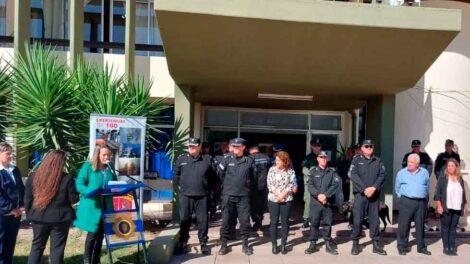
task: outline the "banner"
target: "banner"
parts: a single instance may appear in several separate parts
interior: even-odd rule
[[[127,175],[142,181],[144,180],[145,148],[146,118],[142,117],[90,114],[90,156],[94,154],[95,145],[107,145],[112,151],[111,161],[114,168],[118,171],[120,176]],[[121,177],[122,180],[128,180]]]

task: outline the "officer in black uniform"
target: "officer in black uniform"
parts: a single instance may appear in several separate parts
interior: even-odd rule
[[[362,154],[354,157],[351,163],[349,174],[353,185],[354,202],[353,207],[353,227],[351,236],[353,241],[353,246],[351,252],[352,255],[358,255],[361,250],[359,244],[359,240],[361,233],[365,210],[367,210],[369,225],[370,236],[373,242],[373,252],[382,255],[387,255],[386,251],[379,245],[379,224],[380,191],[384,184],[385,180],[385,168],[380,158],[372,154],[374,146],[371,140],[364,140],[361,147]]]
[[[210,211],[211,220],[214,221],[216,220],[216,216],[217,206],[220,200],[221,192],[222,192],[222,188],[220,180],[217,176],[215,178],[211,185],[211,196],[210,207],[209,211]],[[219,143],[219,145],[220,150],[219,151],[215,153],[213,160],[214,167],[215,171],[218,165],[223,159],[225,157],[229,154],[229,144],[227,141],[223,141]]]
[[[230,235],[230,227],[233,218],[237,215],[240,225],[240,234],[242,238],[242,252],[250,256],[253,252],[252,248],[248,246],[248,241],[250,229],[250,197],[251,181],[255,178],[256,167],[252,158],[244,155],[245,145],[245,140],[241,138],[235,138],[232,143],[233,153],[222,160],[217,169],[217,173],[223,185],[222,198],[222,225],[220,231],[221,247],[219,251],[220,256],[228,253],[227,241]]]
[[[267,176],[269,169],[271,166],[270,158],[265,154],[260,152],[258,146],[254,146],[249,149],[250,157],[254,160],[256,168],[256,173],[255,177],[252,182],[251,199],[250,197],[251,205],[251,218],[253,222],[253,230],[258,231],[262,227],[262,223],[263,217],[265,211],[267,196]]]
[[[441,153],[439,153],[436,159],[435,164],[434,171],[437,178],[438,178],[443,175],[446,163],[447,163],[448,159],[453,158],[457,160],[460,164],[460,158],[459,154],[453,151],[454,147],[454,141],[448,138],[445,142],[445,152]]]
[[[316,249],[316,245],[319,235],[320,220],[323,224],[323,235],[325,242],[327,252],[333,255],[337,255],[338,253],[331,241],[331,229],[333,218],[332,205],[333,199],[339,187],[340,182],[339,177],[334,169],[328,167],[328,154],[322,150],[317,157],[317,166],[312,167],[309,172],[309,177],[307,187],[311,196],[310,203],[310,245],[305,251],[306,254],[310,254],[314,253]]]
[[[211,177],[214,177],[211,156],[201,154],[201,147],[199,138],[190,138],[188,144],[188,153],[180,156],[177,160],[174,167],[174,178],[180,189],[179,199],[180,219],[180,229],[181,253],[188,253],[187,243],[189,239],[189,231],[193,212],[195,211],[198,229],[198,236],[201,247],[201,253],[205,255],[211,254],[207,244],[208,238],[208,209],[207,211],[209,189],[208,185]]]
[[[310,201],[310,195],[308,192],[307,183],[309,176],[309,171],[312,167],[317,165],[317,156],[320,152],[322,146],[319,138],[313,138],[310,142],[312,152],[307,155],[302,162],[302,169],[304,188],[304,197],[303,195],[304,203],[304,207],[303,218],[304,220],[303,227],[306,228],[309,226],[310,206],[309,207]]]
[[[414,139],[416,140],[412,140],[411,147],[412,147],[412,151],[405,154],[402,163],[402,168],[403,168],[407,167],[408,157],[410,154],[415,153],[419,155],[420,159],[420,166],[428,171],[428,172],[430,176],[432,172],[433,162],[429,155],[425,152],[421,152],[421,142],[422,141]]]

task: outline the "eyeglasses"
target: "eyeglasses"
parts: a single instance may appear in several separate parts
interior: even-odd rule
[[[373,148],[373,145],[364,145],[363,147],[367,149],[369,148]]]

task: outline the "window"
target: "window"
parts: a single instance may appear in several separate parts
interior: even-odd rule
[[[68,39],[68,0],[63,1],[49,0],[31,0],[31,37],[34,38],[61,39]]]
[[[337,115],[312,115],[311,118],[311,129],[314,130],[342,130],[341,120],[341,116]]]
[[[241,112],[241,127],[249,128],[251,127],[255,128],[278,129],[308,129],[308,114],[298,114],[280,113],[258,112]]]
[[[208,126],[218,126],[233,127],[237,127],[238,125],[238,112],[236,111],[220,110],[206,110],[205,113],[205,125]]]

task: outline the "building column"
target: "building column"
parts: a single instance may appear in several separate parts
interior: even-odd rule
[[[84,16],[84,0],[70,0],[69,3],[69,38],[70,40],[69,65],[72,69],[76,67],[77,62],[83,59],[83,38]]]
[[[14,3],[14,49],[17,54],[24,56],[26,52],[27,45],[30,39],[30,17],[31,13],[30,0],[15,0]]]
[[[126,1],[125,22],[125,73],[127,77],[131,79],[134,77],[135,69],[135,26],[136,6],[135,1]]]
[[[366,139],[372,139],[375,145],[374,153],[382,158],[386,171],[386,179],[382,194],[385,198],[385,202],[388,206],[391,212],[390,216],[393,216],[394,178],[394,142],[395,120],[395,95],[384,95],[371,98],[367,101],[366,132]]]
[[[188,87],[180,86],[175,83],[175,90],[174,97],[175,103],[174,107],[175,111],[175,122],[180,119],[181,123],[179,128],[181,132],[188,129],[189,133],[189,137],[193,135],[194,113],[194,93],[192,89]],[[173,205],[172,218],[175,223],[179,223],[180,216],[179,215],[179,196],[178,187],[173,180]],[[175,156],[180,154],[176,153],[175,152]]]

